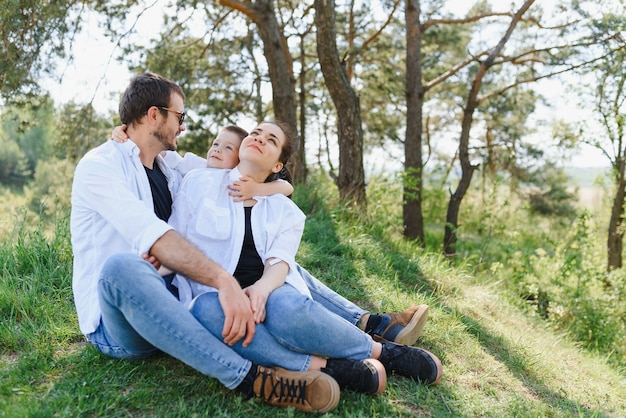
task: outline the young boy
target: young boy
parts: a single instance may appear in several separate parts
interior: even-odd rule
[[[208,150],[206,159],[192,153],[188,152],[183,156],[174,151],[165,151],[161,154],[170,168],[178,175],[182,177],[193,169],[206,167],[220,169],[233,169],[239,162],[238,152],[242,141],[249,133],[242,128],[234,125],[229,125],[221,130]],[[244,176],[230,186],[230,194],[236,202],[250,199],[254,196],[265,196],[275,194],[283,194],[289,197],[293,192],[293,187],[288,181],[278,180],[259,184],[249,177]],[[111,139],[118,142],[124,142],[129,139],[125,131],[125,124],[114,128]]]

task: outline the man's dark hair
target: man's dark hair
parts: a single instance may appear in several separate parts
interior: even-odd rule
[[[123,95],[119,105],[119,115],[122,123],[128,125],[139,121],[151,106],[164,107],[169,107],[172,93],[178,93],[184,100],[185,96],[181,88],[174,82],[155,73],[147,72],[133,78]]]

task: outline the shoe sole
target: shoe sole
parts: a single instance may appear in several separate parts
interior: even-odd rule
[[[378,378],[379,376],[378,386],[377,390],[370,395],[376,395],[381,393],[385,391],[387,382],[387,375],[386,370],[383,364],[379,360],[375,359],[367,359],[363,361],[372,366],[377,372]]]
[[[439,358],[435,355],[427,350],[423,349],[421,349],[425,352],[429,354],[434,361],[437,367],[437,374],[435,380],[427,385],[434,386],[435,386],[439,384],[441,380],[443,372],[443,367],[441,362]]]
[[[426,305],[420,305],[407,324],[397,335],[393,342],[402,345],[406,345],[413,346],[420,336],[427,320],[429,307]]]

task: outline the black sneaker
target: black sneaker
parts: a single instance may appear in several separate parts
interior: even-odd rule
[[[379,359],[386,369],[388,374],[394,372],[398,374],[426,384],[436,385],[440,382],[442,374],[442,365],[439,359],[433,354],[423,349],[410,346],[400,345],[390,342],[382,342],[382,352]]]
[[[345,389],[368,394],[378,394],[384,391],[386,386],[386,372],[384,367],[380,361],[373,359],[360,360],[338,359],[328,359],[326,367],[321,369],[321,371],[333,377],[338,383],[341,389]]]
[[[269,368],[258,366],[253,385],[253,392],[255,396],[261,398],[266,404],[282,407],[292,407],[305,412],[318,412],[323,413],[331,411],[338,405],[340,397],[340,388],[336,381],[330,376],[324,373],[317,371],[298,372],[290,371],[277,367]]]

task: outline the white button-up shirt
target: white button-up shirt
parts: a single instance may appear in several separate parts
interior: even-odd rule
[[[175,200],[169,223],[181,234],[200,249],[204,254],[220,265],[232,275],[235,271],[242,248],[245,231],[245,218],[243,202],[234,202],[233,197],[228,195],[227,186],[242,176],[237,168],[230,170],[205,168],[191,171],[185,176]],[[304,294],[310,295],[308,288],[296,270],[295,257],[304,228],[305,214],[285,195],[256,196],[257,203],[251,209],[251,225],[255,247],[264,265],[272,257],[286,262],[290,266],[286,281]],[[174,283],[178,286],[181,303],[187,304],[196,296],[215,289],[209,286],[203,285],[178,274]]]
[[[101,311],[98,300],[97,283],[102,266],[111,255],[122,252],[130,252],[138,254],[147,253],[156,241],[172,227],[155,215],[150,185],[143,165],[139,158],[139,148],[130,140],[124,143],[109,141],[88,152],[76,166],[73,184],[71,202],[72,209],[70,222],[72,246],[74,255],[73,278],[73,291],[81,332],[86,335],[95,331],[100,321]],[[157,156],[156,162],[168,179],[168,186],[172,194],[178,185],[176,178],[161,157]]]

